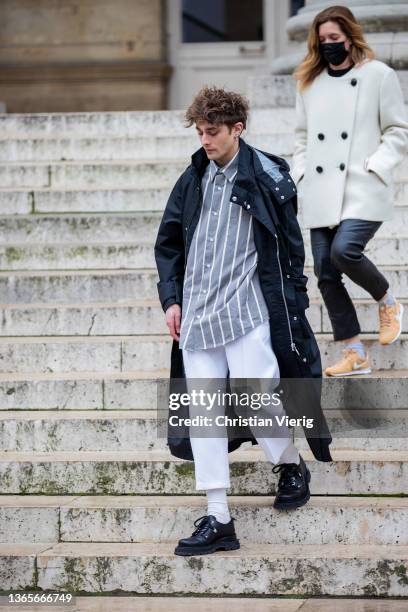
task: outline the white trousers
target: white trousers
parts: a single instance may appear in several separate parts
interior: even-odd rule
[[[269,321],[265,321],[246,334],[222,346],[194,351],[183,349],[183,359],[187,383],[187,389],[190,394],[194,386],[194,381],[188,380],[196,378],[215,379],[226,379],[229,368],[230,378],[246,378],[275,379],[269,392],[273,393],[280,377],[279,366],[271,343]],[[195,468],[196,489],[230,488],[228,436],[217,437],[200,437],[190,436]],[[299,453],[293,443],[291,431],[280,426],[280,437],[255,438],[271,463],[299,463]],[[194,407],[190,406],[190,417],[203,413],[203,407]],[[281,415],[286,414],[281,403],[272,414]],[[218,408],[223,415],[225,407],[221,404]],[[262,392],[266,391],[263,386]]]

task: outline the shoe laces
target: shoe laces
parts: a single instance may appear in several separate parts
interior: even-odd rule
[[[272,470],[273,473],[281,473],[279,480],[279,485],[285,487],[296,483],[295,476],[299,475],[299,471],[300,465],[295,463],[290,463],[288,464],[279,464],[273,467]]]
[[[195,520],[193,524],[197,527],[194,531],[192,535],[194,536],[200,534],[198,533],[203,533],[203,534],[209,530],[213,531],[213,529],[210,524],[209,520],[208,515],[203,515]]]
[[[392,318],[391,314],[394,306],[385,304],[380,306],[380,328],[386,328],[390,327],[392,322]]]
[[[355,349],[349,348],[345,348],[347,349],[342,349],[342,353],[344,354],[344,360],[348,360],[348,358],[352,355],[356,354],[360,359],[361,357],[361,356]]]
[[[347,359],[350,355],[351,354],[356,354],[358,358],[364,360],[364,361],[369,359],[369,354],[368,350],[365,349],[364,351],[364,355],[362,358],[359,352],[353,349],[343,349],[343,353],[345,353],[345,359]]]

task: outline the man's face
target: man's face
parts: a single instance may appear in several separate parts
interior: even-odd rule
[[[215,124],[204,121],[199,121],[196,125],[197,133],[200,139],[201,144],[205,150],[208,158],[213,160],[221,162],[229,157],[233,150],[237,148],[238,141],[238,137],[242,131],[244,125],[240,122],[236,123],[231,129],[225,124]]]

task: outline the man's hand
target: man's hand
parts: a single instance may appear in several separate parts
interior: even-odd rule
[[[166,310],[165,315],[166,319],[166,323],[169,329],[170,334],[174,340],[179,341],[180,335],[179,337],[180,332],[181,312],[181,308],[179,304],[173,304]]]

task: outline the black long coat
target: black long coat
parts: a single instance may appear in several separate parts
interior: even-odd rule
[[[307,278],[303,273],[305,255],[303,241],[297,218],[297,200],[296,189],[289,173],[289,165],[283,158],[255,149],[240,138],[240,151],[238,157],[238,170],[231,196],[231,205],[242,206],[253,218],[254,240],[258,255],[258,272],[261,288],[268,308],[271,340],[280,370],[281,383],[285,388],[284,408],[289,417],[310,417],[314,419],[313,436],[304,428],[305,435],[315,458],[321,461],[332,461],[329,446],[332,441],[321,406],[321,382],[322,372],[319,348],[304,311],[309,305],[306,286]],[[154,249],[159,276],[158,291],[163,311],[176,302],[182,306],[183,284],[187,257],[194,231],[198,222],[202,203],[201,180],[209,160],[204,149],[200,148],[192,155],[191,163],[179,178],[170,195],[161,221]],[[174,392],[176,388],[173,383],[177,382],[177,392],[181,392],[180,385],[185,379],[182,352],[177,341],[173,340],[171,353],[170,392]],[[181,437],[173,432],[169,425],[167,438],[170,451],[175,457],[194,460],[188,433]],[[248,438],[234,436],[228,425],[228,453],[248,440],[257,445],[256,439],[248,427]],[[230,389],[228,376],[226,390]],[[187,407],[184,416],[189,416]]]

